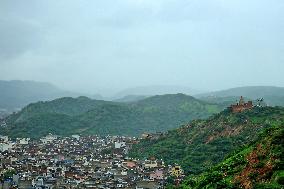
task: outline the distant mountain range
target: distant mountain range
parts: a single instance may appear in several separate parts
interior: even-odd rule
[[[150,96],[138,95],[128,95],[121,98],[115,99],[112,101],[119,102],[133,102],[145,99],[146,98]]]
[[[86,97],[73,98],[67,97],[45,102],[39,102],[30,104],[17,113],[8,116],[5,120],[8,126],[2,129],[2,134],[6,134],[13,137],[28,137],[37,138],[50,133],[67,136],[75,133],[79,134],[120,135],[138,136],[144,132],[154,132],[165,131],[169,129],[175,128],[181,124],[195,119],[199,119],[208,117],[213,114],[221,111],[224,107],[216,104],[204,102],[193,97],[182,94],[173,94],[169,95],[159,95],[151,97],[138,101],[130,103],[122,103],[109,101],[93,100]]]
[[[201,93],[202,91],[190,88],[191,87],[178,86],[164,85],[158,85],[154,86],[145,86],[129,88],[122,91],[114,95],[117,99],[122,98],[126,96],[150,96],[168,94],[172,94],[181,93],[189,95],[193,95]]]
[[[247,86],[243,87],[238,87],[225,90],[218,91],[201,94],[195,96],[216,96],[220,97],[237,96],[243,96],[254,99],[259,98],[266,96],[276,96],[280,97],[284,96],[284,87],[266,86]]]
[[[72,92],[61,89],[49,83],[44,82],[28,81],[15,80],[9,81],[0,80],[0,116],[2,112],[10,112],[18,110],[31,103],[34,103],[40,101],[54,100],[54,99],[62,97],[78,97],[86,94],[81,93],[77,92]],[[99,100],[104,98],[98,94],[93,95],[87,95],[93,99],[97,99]]]
[[[264,100],[268,105],[273,106],[284,106],[284,87],[264,86],[249,86],[245,87],[240,87],[224,90],[196,95],[194,96],[196,97],[203,100],[210,102],[217,103],[224,103],[229,104],[236,101],[240,96],[243,96],[249,99],[254,100],[261,98],[264,98]]]
[[[66,91],[60,89],[48,83],[41,82],[27,81],[21,81],[17,80],[11,81],[1,81],[0,79],[0,109],[4,110],[3,109],[11,111],[22,108],[30,103],[40,101],[46,100],[50,100],[61,97],[68,96],[75,97],[79,95],[79,94]]]
[[[105,98],[98,94],[94,95],[88,95],[77,92],[71,92],[63,90],[49,83],[30,81],[21,81],[17,80],[13,81],[0,81],[0,114],[14,111],[22,108],[30,103],[41,101],[52,100],[62,97],[70,97],[87,96],[93,99],[104,100],[102,99],[118,102],[133,102],[138,101],[150,96],[168,94],[185,93],[183,94],[193,95],[197,98],[212,103],[220,103],[226,105],[233,103],[241,96],[254,100],[258,98],[263,98],[270,105],[275,106],[277,105],[284,106],[284,87],[262,86],[241,87],[225,90],[200,94],[200,91],[186,87],[178,86],[152,86],[129,88],[118,93],[111,98]]]
[[[119,102],[132,102],[140,100],[150,96],[166,94],[172,94],[181,93],[193,95],[194,94],[200,93],[200,91],[194,90],[186,87],[176,86],[151,86],[130,88],[122,91],[116,94],[111,97],[105,98],[98,94],[92,95],[87,95],[82,93],[76,92],[72,92],[63,90],[51,84],[44,82],[28,81],[24,81],[18,80],[8,81],[0,80],[0,111],[7,112],[11,112],[22,108],[30,103],[41,101],[53,100],[57,98],[64,97],[70,97],[87,96],[93,99],[102,100],[109,100]]]

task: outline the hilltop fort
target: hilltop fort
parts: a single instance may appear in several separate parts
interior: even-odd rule
[[[242,112],[245,110],[248,110],[253,108],[253,104],[252,101],[245,102],[243,96],[241,96],[239,102],[236,104],[231,105],[230,108],[233,113]]]

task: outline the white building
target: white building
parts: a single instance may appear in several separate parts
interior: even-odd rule
[[[147,168],[153,168],[158,167],[158,164],[156,160],[152,161],[153,160],[145,160],[144,167]]]
[[[71,137],[76,139],[77,140],[81,139],[80,138],[80,136],[78,135],[73,135]]]
[[[26,145],[29,143],[30,139],[31,138],[22,138],[20,139],[19,140],[19,144]]]
[[[115,148],[117,149],[122,148],[126,146],[126,143],[124,142],[115,142]]]
[[[47,136],[40,139],[42,143],[46,144],[47,143],[51,143],[58,138],[56,137],[58,136],[50,134],[48,135]]]
[[[5,142],[7,143],[0,143],[0,152],[8,151],[13,148],[13,143],[9,142]]]

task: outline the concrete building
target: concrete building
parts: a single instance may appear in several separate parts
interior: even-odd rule
[[[0,152],[8,151],[13,148],[13,143],[9,142],[5,142],[7,143],[0,143]]]
[[[124,142],[115,142],[115,148],[117,149],[122,148],[126,146],[126,143]]]

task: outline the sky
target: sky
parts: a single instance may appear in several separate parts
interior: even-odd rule
[[[184,86],[201,90],[216,90],[240,86],[257,85],[265,85],[284,86],[284,0],[131,0],[0,0],[0,80],[32,80],[49,82],[64,89],[83,92],[107,94],[131,87],[157,85]]]

